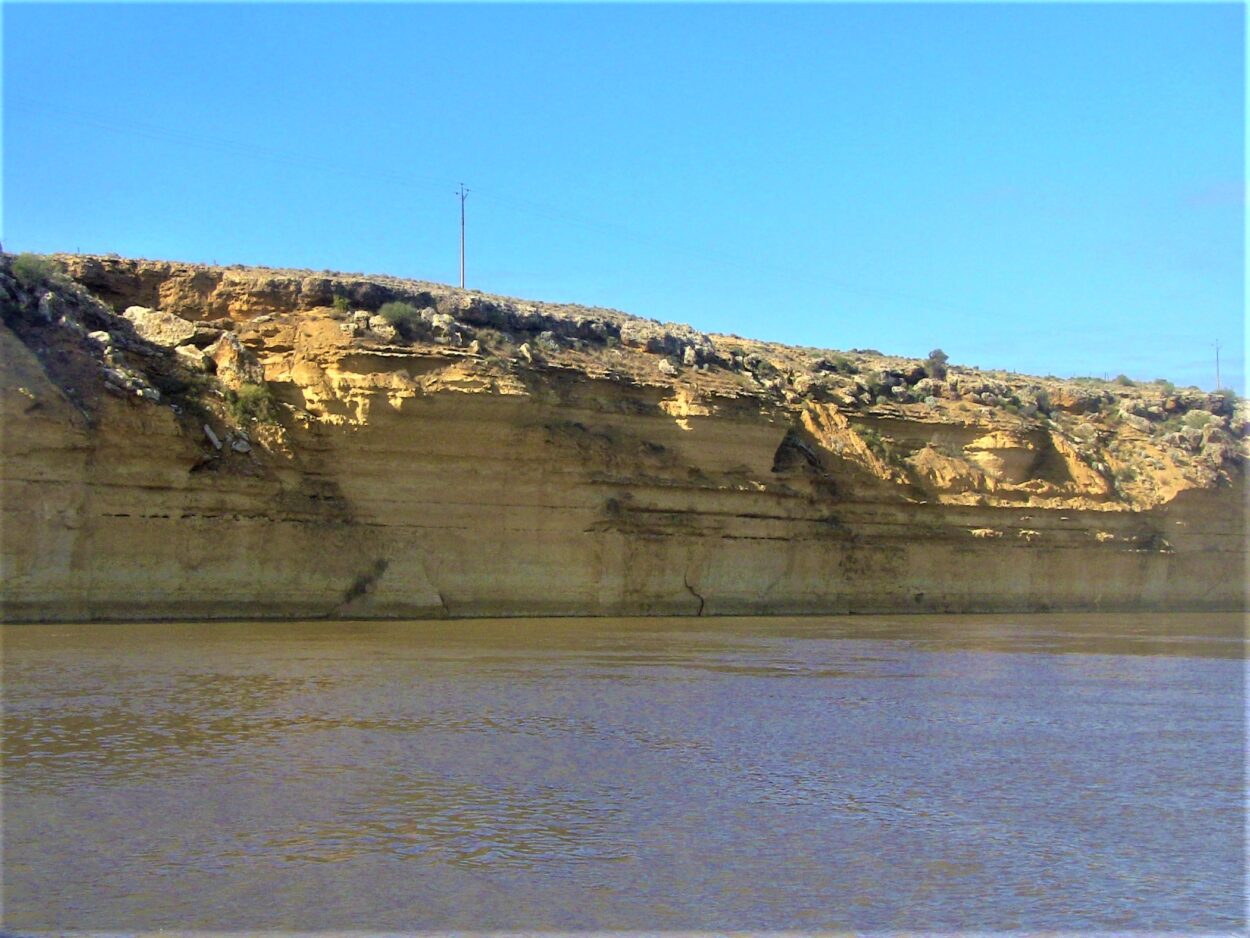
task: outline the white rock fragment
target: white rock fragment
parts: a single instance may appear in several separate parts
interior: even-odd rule
[[[133,324],[136,331],[142,338],[155,344],[172,348],[196,335],[196,324],[173,314],[140,306],[131,306],[124,311],[123,316]]]
[[[189,369],[197,371],[207,371],[207,360],[203,351],[192,345],[183,345],[176,348],[175,353],[181,363]]]
[[[52,322],[58,317],[57,309],[59,302],[56,296],[50,290],[41,296],[38,305],[38,314],[46,322]]]
[[[206,436],[215,449],[220,450],[222,449],[222,444],[220,440],[207,423],[203,425],[204,432]]]
[[[223,333],[215,343],[205,350],[205,354],[215,362],[217,376],[229,387],[236,390],[244,384],[264,384],[264,370],[252,352],[244,346],[235,333]]]
[[[370,331],[385,341],[393,341],[397,336],[397,329],[386,318],[379,315],[374,315],[368,319],[367,325]]]

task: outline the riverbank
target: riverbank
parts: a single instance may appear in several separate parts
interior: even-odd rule
[[[9,256],[2,260],[3,608],[5,621],[121,619],[785,614],[1098,610],[1244,610],[1246,406],[1227,395],[1156,385],[1033,378],[855,351],[786,348],[600,310],[523,301],[385,277],[60,256],[61,274],[20,275]]]

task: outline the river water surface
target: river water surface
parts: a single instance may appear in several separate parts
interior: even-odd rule
[[[458,621],[454,622],[3,626],[3,921],[10,934],[47,930],[712,930],[1235,930],[1245,926],[1245,643],[1241,616],[1096,616]]]

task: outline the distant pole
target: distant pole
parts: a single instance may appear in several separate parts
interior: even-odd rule
[[[465,284],[465,201],[469,192],[462,182],[457,193],[460,200],[460,286],[463,290]]]
[[[1215,343],[1216,382],[1216,390],[1218,391],[1222,388],[1220,372],[1220,361],[1219,357],[1220,347],[1220,343],[1217,339]]]

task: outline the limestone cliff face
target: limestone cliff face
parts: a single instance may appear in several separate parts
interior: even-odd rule
[[[67,277],[16,276],[9,257],[0,262],[4,619],[692,614],[1245,608],[1245,413],[1226,397],[1162,387],[1060,382],[956,369],[935,377],[914,361],[771,346],[597,310],[529,303],[388,278],[196,266],[95,257],[63,257]],[[417,312],[399,327],[374,314],[386,301],[407,301]]]

